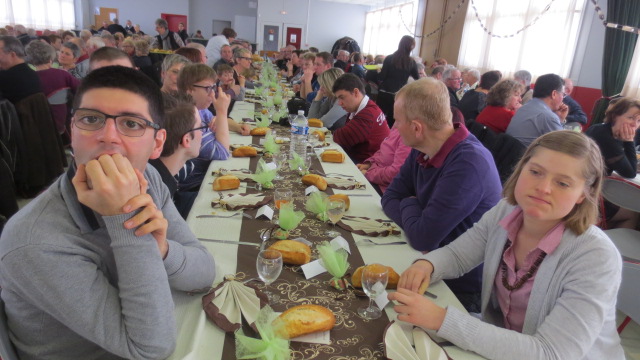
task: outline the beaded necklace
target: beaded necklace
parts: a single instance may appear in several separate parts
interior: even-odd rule
[[[539,267],[541,263],[547,255],[545,252],[541,252],[535,261],[529,269],[529,271],[512,285],[509,284],[507,278],[507,266],[504,260],[504,254],[509,246],[509,241],[507,241],[504,247],[501,259],[502,283],[505,288],[510,291],[516,290],[521,288],[526,282],[528,280],[535,274]]]

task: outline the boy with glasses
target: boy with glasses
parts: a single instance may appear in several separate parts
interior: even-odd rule
[[[0,280],[10,336],[21,359],[54,358],[167,358],[175,347],[177,330],[171,291],[189,291],[210,286],[216,276],[213,257],[196,239],[173,205],[168,191],[155,170],[147,165],[148,160],[160,156],[167,132],[163,129],[164,114],[159,88],[141,72],[118,66],[101,68],[90,73],[82,82],[75,99],[71,131],[75,159],[69,170],[43,193],[10,219],[0,239]]]

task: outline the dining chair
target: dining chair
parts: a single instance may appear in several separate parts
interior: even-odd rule
[[[622,280],[618,294],[617,308],[627,316],[618,329],[618,333],[622,332],[631,319],[640,324],[640,308],[637,304],[637,289],[640,288],[640,232],[632,229],[622,228],[617,228],[604,231],[616,246],[621,254],[623,259]],[[619,178],[607,177],[604,182],[602,193],[604,198],[608,201],[623,208],[636,212],[640,212],[640,186],[631,183]]]
[[[9,338],[9,333],[7,325],[7,319],[4,306],[4,301],[0,298],[0,358],[3,360],[19,360],[12,343]],[[2,291],[0,288],[0,293]]]

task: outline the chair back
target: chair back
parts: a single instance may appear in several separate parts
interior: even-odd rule
[[[640,185],[636,185],[622,179],[613,177],[607,177],[604,182],[602,192],[603,197],[608,201],[616,205],[635,212],[640,212]]]
[[[0,356],[2,360],[19,360],[13,345],[10,340],[9,336],[9,332],[7,324],[7,317],[5,311],[4,302],[0,296]],[[1,295],[1,288],[0,293]]]

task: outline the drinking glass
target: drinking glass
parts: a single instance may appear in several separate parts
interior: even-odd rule
[[[335,199],[328,202],[327,210],[327,214],[330,220],[333,225],[332,229],[327,231],[324,235],[331,237],[336,237],[341,235],[335,228],[336,223],[340,221],[345,211],[345,202],[341,199]]]
[[[283,189],[275,189],[275,193],[274,197],[275,205],[277,209],[280,209],[281,205],[287,203],[291,202],[293,197],[292,193],[293,192],[289,189],[281,188]]]
[[[281,169],[283,168],[288,157],[287,153],[285,151],[281,151],[278,153],[273,155],[273,159],[277,167],[276,170],[276,175],[275,179],[277,180],[281,180],[284,178],[280,173]]]
[[[256,262],[256,266],[259,278],[265,283],[265,294],[268,296],[269,304],[273,304],[279,300],[279,296],[268,291],[268,286],[278,278],[281,272],[283,265],[283,260],[280,252],[273,250],[262,250],[258,255]]]
[[[322,144],[322,142],[320,140],[320,136],[318,133],[314,132],[309,134],[309,142],[312,148],[323,145]]]
[[[388,280],[388,270],[385,266],[378,264],[372,264],[364,267],[362,274],[362,288],[369,298],[369,303],[368,307],[362,307],[358,309],[358,314],[363,318],[369,320],[377,319],[381,317],[382,311],[378,307],[373,305],[373,300],[378,296],[385,291]]]

